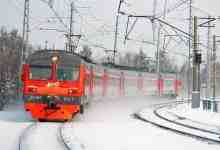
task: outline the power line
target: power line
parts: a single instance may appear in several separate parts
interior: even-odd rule
[[[53,3],[50,3],[44,0],[40,0],[45,3],[46,3],[54,14],[57,18],[59,22],[63,25],[66,30],[68,30],[68,26],[65,24],[63,20],[58,13],[54,8],[52,4]]]
[[[170,13],[180,7],[188,2],[190,0],[186,0],[182,1],[182,0],[181,1],[177,3],[173,6],[167,9],[166,14]],[[159,18],[162,17],[164,12],[161,13],[156,15],[158,19]]]

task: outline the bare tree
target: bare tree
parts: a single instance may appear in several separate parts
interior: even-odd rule
[[[80,55],[86,59],[89,60],[91,60],[92,52],[91,48],[87,45],[85,45],[84,44],[83,49],[84,50],[80,51]]]
[[[18,35],[18,31],[17,30],[13,30],[9,32],[8,32],[4,26],[0,30],[0,108],[3,108],[4,105],[11,100],[15,100],[18,91],[17,86],[19,83],[18,78],[19,80],[19,73],[18,75],[19,69],[20,60],[19,57],[19,53],[21,49],[22,45],[22,40],[21,36]]]
[[[176,63],[172,61],[169,57],[169,55],[164,51],[160,51],[160,68],[161,72],[166,73],[175,73],[177,70],[178,69]],[[156,54],[155,55],[156,57]]]

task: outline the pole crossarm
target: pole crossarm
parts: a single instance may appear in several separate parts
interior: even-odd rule
[[[175,26],[159,18],[155,17],[151,15],[135,15],[129,14],[128,17],[131,18],[145,18],[150,19],[151,22],[155,22],[153,21],[156,20],[163,24],[164,24],[182,33],[186,35],[187,36],[191,37],[192,39],[192,35],[190,35],[190,34]]]
[[[206,21],[198,25],[200,27],[215,27],[215,25],[210,25],[210,23],[217,20],[216,18],[212,18],[210,17],[206,18],[202,17],[197,19],[205,20],[206,20]]]
[[[119,2],[118,11],[116,12],[120,13],[121,11],[121,6],[124,1],[125,0],[120,0]]]
[[[192,35],[190,35],[190,34],[186,32],[181,29],[180,29],[177,27],[164,21],[164,20],[157,18],[155,18],[153,19],[157,20],[162,23],[180,32],[190,37],[192,37]]]
[[[107,53],[114,53],[114,50],[103,50]],[[117,51],[116,53],[118,53]]]
[[[178,3],[177,3],[172,7],[167,9],[166,14],[167,14],[175,10],[185,4],[189,1],[191,0],[183,0],[182,2],[182,0]],[[161,13],[154,16],[158,16],[158,18],[164,17],[163,16],[164,13],[165,12]]]
[[[39,30],[43,30],[52,31],[62,32],[67,33],[67,31],[54,28],[39,28]]]
[[[124,43],[126,43],[126,39],[127,41],[129,37],[130,32],[131,33],[135,26],[138,20],[138,19],[137,17],[131,26],[130,30],[128,32],[129,25],[130,17],[128,17],[127,26],[126,27],[126,31]]]

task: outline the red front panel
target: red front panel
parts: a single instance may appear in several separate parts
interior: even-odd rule
[[[26,102],[24,106],[26,110],[30,112],[33,118],[38,120],[41,119],[47,120],[50,121],[64,121],[71,120],[74,115],[79,112],[80,108],[79,105],[72,105],[58,104],[56,109],[49,109],[47,108],[47,104],[40,103]]]

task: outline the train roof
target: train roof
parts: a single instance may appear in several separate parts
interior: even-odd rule
[[[32,54],[27,58],[26,63],[32,65],[38,65],[47,66],[51,64],[51,60],[52,56],[59,56],[59,60],[58,65],[61,67],[69,67],[76,66],[80,65],[83,61],[80,57],[72,53],[64,51],[65,50],[38,50]]]

